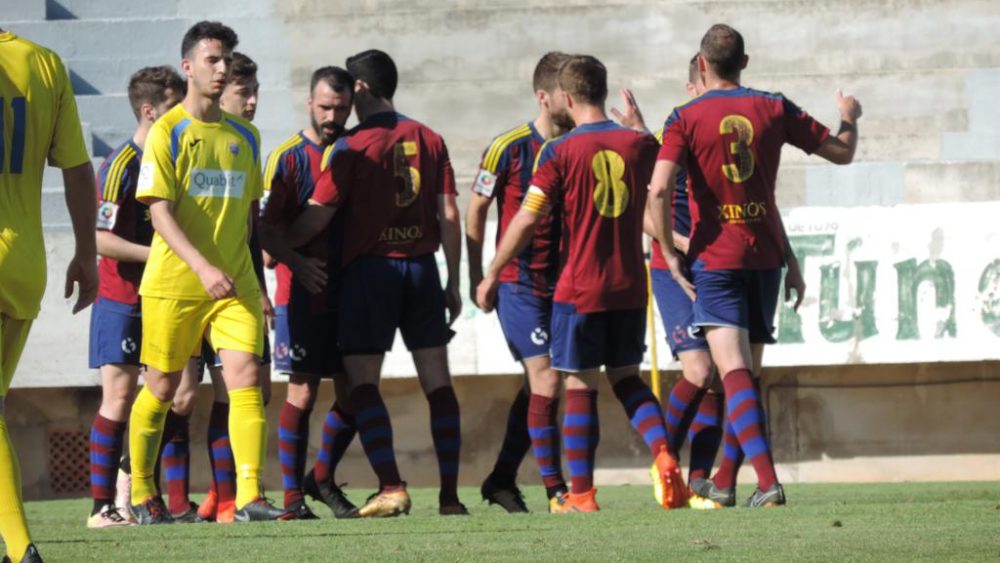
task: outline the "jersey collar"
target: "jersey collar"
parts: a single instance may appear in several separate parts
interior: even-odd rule
[[[8,31],[4,31],[3,33],[0,33],[0,42],[3,42],[10,41],[16,38],[16,37],[12,32]]]

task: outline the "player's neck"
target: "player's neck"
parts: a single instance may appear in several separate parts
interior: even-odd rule
[[[555,124],[547,112],[542,111],[533,122],[534,128],[543,139],[548,140],[558,137],[565,133],[565,132],[562,128]]]
[[[222,111],[219,99],[206,97],[196,93],[189,85],[189,91],[182,102],[184,109],[194,118],[200,121],[211,123],[221,121],[222,117]]]
[[[135,145],[141,148],[144,147],[145,141],[152,124],[144,121],[139,124],[132,138]]]
[[[356,106],[358,115],[359,121],[364,121],[378,114],[385,113],[392,113],[396,112],[393,101],[379,98],[371,100],[366,103]]]
[[[310,127],[303,129],[302,133],[307,139],[316,145],[321,146],[325,146],[320,135],[316,132],[314,128],[310,126]]]
[[[577,105],[572,108],[571,113],[573,120],[577,127],[609,120],[603,106],[585,105]]]
[[[740,87],[739,80],[724,79],[716,76],[709,75],[705,77],[705,84],[706,90],[734,90]]]

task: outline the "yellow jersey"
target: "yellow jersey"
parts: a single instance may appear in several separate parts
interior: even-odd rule
[[[172,201],[175,219],[190,241],[207,260],[234,280],[237,295],[241,297],[259,295],[260,290],[248,247],[249,221],[252,204],[262,196],[262,180],[260,168],[259,134],[256,128],[246,120],[224,112],[219,122],[204,122],[192,117],[182,104],[178,104],[154,123],[147,137],[137,183],[136,198],[147,204],[158,198]],[[159,234],[155,232],[140,288],[140,295],[183,300],[211,300],[197,276],[180,257],[173,252]]]
[[[67,72],[59,56],[47,49],[8,32],[0,33],[0,312],[12,318],[31,319],[37,317],[46,283],[46,265],[41,213],[41,188],[45,163],[64,169],[87,163],[89,159],[84,142],[75,99]]]

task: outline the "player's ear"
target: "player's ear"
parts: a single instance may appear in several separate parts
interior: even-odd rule
[[[368,91],[369,87],[367,83],[364,80],[356,79],[354,89],[355,95],[363,93]]]
[[[181,70],[186,77],[190,78],[192,75],[192,69],[193,63],[189,58],[185,57],[181,62]]]
[[[540,89],[536,91],[536,99],[538,103],[541,107],[548,108],[550,104],[549,99],[549,94],[544,90]]]
[[[744,55],[740,70],[745,70],[748,65],[749,60],[749,56],[748,55]]]

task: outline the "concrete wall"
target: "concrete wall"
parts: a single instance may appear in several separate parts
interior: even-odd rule
[[[776,368],[764,371],[763,387],[779,477],[786,482],[841,482],[935,480],[1000,480],[1000,445],[996,437],[1000,414],[994,406],[1000,402],[1000,362],[906,366],[866,366],[810,368]],[[26,498],[54,497],[51,479],[52,457],[61,454],[48,448],[53,431],[87,432],[100,402],[99,388],[15,389],[8,398],[8,422],[23,468]],[[521,378],[513,376],[459,377],[455,383],[462,410],[463,445],[460,478],[463,485],[478,485],[491,469],[498,451],[511,398],[518,392]],[[427,407],[415,379],[396,379],[383,383],[384,398],[393,420],[397,456],[403,477],[413,486],[437,486],[437,468],[430,437]],[[648,483],[649,454],[639,435],[632,430],[611,390],[604,384],[600,390],[601,441],[597,461],[597,483]],[[204,438],[212,391],[203,386],[192,422],[192,491],[207,491],[209,472]],[[358,443],[352,444],[336,478],[354,487],[373,488],[377,484]],[[276,383],[267,418],[271,421],[266,485],[273,490],[280,489],[281,480],[277,454],[276,424],[285,385]],[[313,463],[326,409],[332,402],[332,387],[325,383],[311,421],[309,467]],[[519,472],[522,483],[539,483],[536,464],[529,453]],[[750,468],[742,472],[743,481],[754,479]],[[670,373],[664,383],[672,382],[678,374]],[[86,466],[86,454],[78,462]]]

